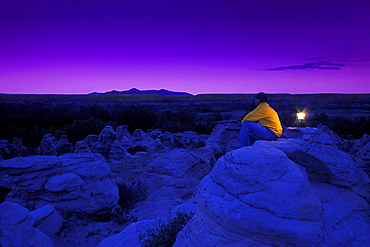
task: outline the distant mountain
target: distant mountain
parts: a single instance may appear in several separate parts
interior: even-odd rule
[[[170,91],[165,89],[155,90],[141,90],[134,88],[132,88],[132,89],[124,91],[118,91],[114,90],[102,93],[95,92],[91,93],[90,94],[90,95],[103,94],[134,94],[138,95],[155,94],[165,96],[180,96],[178,95],[187,96],[191,96],[191,94],[184,92],[178,92]]]

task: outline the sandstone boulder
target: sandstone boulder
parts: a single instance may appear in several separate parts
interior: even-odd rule
[[[44,187],[47,191],[56,192],[61,192],[65,191],[69,192],[73,191],[78,190],[83,186],[85,182],[81,179],[81,177],[75,174],[71,173],[65,173],[65,174],[53,176],[49,178]]]
[[[303,130],[291,129],[287,139],[282,138],[277,141],[258,141],[252,146],[239,149],[229,152],[218,160],[211,173],[202,180],[193,198],[197,206],[197,211],[195,215],[185,228],[179,233],[174,246],[320,246],[324,247],[335,246],[366,246],[370,240],[370,221],[368,193],[369,179],[355,164],[352,158],[347,154],[341,151],[326,134],[319,130],[307,128]]]
[[[221,243],[236,243],[254,246],[272,245],[283,246],[295,245],[300,246],[314,246],[320,243],[321,219],[323,214],[321,202],[310,185],[304,170],[299,168],[295,163],[288,159],[284,153],[277,149],[270,147],[260,148],[252,146],[239,149],[228,153],[218,161],[210,174],[203,179],[195,196],[196,203],[198,207],[196,215],[178,236],[175,246],[214,246]]]
[[[17,204],[13,203],[6,202],[1,204],[0,205],[0,245],[4,247],[21,247],[26,246],[35,247],[42,246],[49,247],[54,246],[50,238],[39,230],[33,227],[34,223],[34,220],[27,209]]]
[[[360,140],[357,140],[352,148],[349,153],[353,155],[356,155],[357,152],[367,144],[370,143],[370,135],[364,134]]]
[[[226,153],[230,151],[234,150],[238,148],[238,138],[241,125],[239,121],[224,120],[226,121],[219,121],[206,141],[206,147],[213,150],[214,154],[216,158],[220,157]]]
[[[173,135],[169,132],[166,132],[159,137],[159,138],[164,146],[168,147],[173,145],[174,141],[174,139]]]
[[[135,188],[143,192],[147,198],[143,201],[138,203],[135,208],[130,213],[140,220],[146,220],[161,216],[162,217],[166,215],[178,205],[186,202],[191,196],[202,178],[210,172],[214,163],[214,157],[212,151],[204,148],[193,151],[189,151],[182,149],[175,149],[161,153],[158,157],[153,159],[149,157],[137,157],[130,163],[140,163],[145,165],[139,168],[133,168],[128,164],[125,169],[130,169],[131,173],[135,174],[135,178],[125,177],[124,179],[129,183],[135,184]]]
[[[357,152],[355,157],[356,157],[357,164],[365,171],[368,176],[370,176],[370,141],[365,145]]]
[[[321,124],[317,126],[317,129],[321,130],[324,133],[328,135],[332,139],[333,143],[339,147],[341,147],[344,141],[343,139],[339,137],[336,133],[327,127],[327,126]]]
[[[173,146],[177,148],[183,148],[187,150],[192,150],[196,149],[200,147],[204,147],[207,136],[205,135],[200,135],[193,131],[186,131],[182,133],[176,133],[172,135],[174,137],[174,141]]]
[[[48,133],[44,135],[39,147],[35,149],[35,154],[38,155],[57,155],[57,140],[52,134]]]
[[[277,141],[257,141],[254,145],[267,145],[275,147],[284,152],[290,159],[306,168],[309,176],[310,180],[322,182],[352,188],[357,185],[368,191],[367,185],[369,180],[362,170],[358,168],[354,160],[349,154],[342,151],[334,144],[331,138],[320,130],[313,128],[288,128],[284,134],[287,139],[280,139]]]
[[[14,202],[26,207],[30,210],[34,210],[47,205],[53,205],[60,213],[73,212],[78,212],[90,214],[97,212],[113,210],[117,206],[118,198],[118,191],[117,186],[114,180],[111,176],[111,172],[107,163],[98,159],[92,154],[79,154],[71,153],[59,156],[35,156],[14,158],[0,162],[0,176],[3,183],[7,181],[13,185],[12,190],[7,196],[6,201],[10,202]]]
[[[51,236],[58,232],[61,228],[63,224],[63,219],[59,212],[51,205],[47,205],[43,207],[42,207],[30,212],[30,215],[33,217],[34,221],[34,227],[38,229],[43,233],[49,236]]]

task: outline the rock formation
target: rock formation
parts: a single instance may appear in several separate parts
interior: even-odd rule
[[[154,129],[148,129],[147,132],[152,139],[154,140],[159,139],[159,137],[163,134],[161,129],[157,129],[153,130]]]
[[[126,149],[117,141],[115,141],[110,150],[109,155],[109,161],[116,161],[123,160],[129,156],[127,149]]]
[[[60,140],[56,145],[56,150],[58,155],[60,155],[68,153],[72,153],[73,151],[73,147],[72,143],[68,142],[67,137],[67,135],[61,135]]]
[[[357,140],[352,148],[349,153],[353,155],[356,155],[357,152],[366,145],[370,142],[370,135],[364,134],[360,140]]]
[[[208,136],[206,135],[200,135],[193,131],[187,131],[183,133],[177,133],[173,134],[166,132],[162,134],[162,130],[150,130],[146,133],[140,129],[136,129],[132,136],[128,131],[128,126],[123,125],[118,127],[115,132],[111,126],[106,126],[99,135],[89,135],[82,141],[76,143],[75,153],[98,153],[104,156],[105,159],[110,162],[122,160],[127,158],[127,152],[133,155],[139,152],[149,152],[151,153],[160,152],[175,148],[183,148],[189,151],[195,150],[200,147],[204,147]]]
[[[370,241],[369,192],[369,179],[362,170],[357,167],[349,155],[339,150],[333,143],[330,137],[318,129],[302,128],[294,128],[289,130],[286,136],[295,137],[288,139],[282,139],[275,142],[259,141],[252,146],[239,149],[228,153],[218,160],[211,173],[203,179],[194,197],[198,208],[196,214],[186,227],[181,231],[174,246],[361,246],[366,246]]]
[[[238,138],[241,125],[239,121],[233,121],[227,120],[229,121],[219,121],[206,141],[206,147],[212,149],[214,153],[217,158],[225,154],[225,153],[238,148]]]
[[[134,140],[134,141],[138,143],[143,142],[150,142],[154,140],[150,137],[150,135],[146,133],[139,129],[136,129],[133,134],[132,137]]]
[[[34,221],[34,227],[38,229],[43,233],[49,236],[51,236],[56,233],[60,230],[63,224],[63,219],[59,212],[51,205],[47,205],[30,212],[30,215],[33,217]]]
[[[143,201],[138,203],[131,214],[141,220],[151,219],[157,217],[166,215],[178,205],[185,203],[191,196],[202,178],[210,172],[214,163],[214,157],[212,151],[204,148],[189,152],[183,149],[176,149],[162,153],[155,159],[146,156],[136,157],[121,168],[120,174],[132,174],[123,178],[126,183],[133,183],[137,189],[141,191],[147,198]]]
[[[73,152],[78,153],[84,153],[91,154],[93,153],[90,147],[89,146],[88,141],[86,141],[86,139],[82,141],[78,141],[76,144],[75,151]]]
[[[364,171],[369,167],[370,143],[367,134],[354,144],[350,154],[343,152],[343,140],[324,126],[317,128],[288,128],[277,141],[258,141],[251,147],[238,148],[239,121],[219,121],[210,136],[200,135],[192,131],[181,133],[164,133],[160,130],[136,131],[132,136],[124,125],[115,130],[110,126],[106,126],[99,135],[90,135],[76,144],[75,152],[57,156],[40,155],[14,158],[0,162],[0,184],[12,189],[6,199],[7,203],[16,203],[27,208],[27,213],[34,221],[30,239],[37,239],[40,232],[55,238],[62,221],[61,217],[72,213],[85,214],[115,213],[120,211],[117,204],[136,196],[141,197],[125,210],[130,210],[129,215],[139,220],[116,234],[102,241],[99,246],[140,246],[139,235],[149,230],[173,213],[176,207],[193,208],[194,217],[178,235],[175,246],[354,246],[365,246],[370,242],[369,191],[369,178]],[[46,134],[38,150],[43,154],[61,152],[55,138]],[[0,141],[0,154],[9,155],[14,149],[8,142]],[[125,192],[130,196],[118,198]],[[69,143],[63,136],[63,143]],[[119,192],[116,183],[121,186]]]
[[[368,135],[364,134],[362,138],[359,140],[357,140],[350,152],[355,158],[358,165],[366,172],[369,177],[370,175],[370,135]]]
[[[173,135],[169,132],[166,132],[159,137],[159,138],[161,141],[163,145],[168,147],[173,145],[174,141],[174,139]]]
[[[57,155],[57,139],[49,133],[48,133],[44,135],[39,147],[35,149],[35,154],[38,155]]]
[[[6,159],[11,158],[13,154],[11,153],[13,153],[11,149],[12,149],[10,145],[8,140],[6,140],[0,139],[0,153],[1,159]]]
[[[124,125],[123,126],[119,126],[116,131],[116,136],[115,141],[116,141],[123,147],[127,148],[133,146],[134,142],[134,141],[131,135],[128,130],[128,126]]]
[[[361,170],[350,155],[340,150],[333,142],[330,136],[315,128],[288,128],[284,135],[292,138],[284,139],[280,139],[274,142],[258,141],[256,145],[271,145],[281,150],[293,161],[303,166],[307,169],[310,180],[333,184],[349,188],[369,200],[368,198],[369,186],[368,188],[369,179],[367,175]]]
[[[173,134],[174,139],[174,143],[173,146],[176,147],[183,148],[188,150],[192,150],[196,149],[200,147],[204,147],[205,146],[205,142],[208,136],[204,135],[200,135],[193,131],[187,131],[183,133],[177,133]]]
[[[12,145],[11,145],[17,157],[24,157],[28,156],[28,151],[26,147],[22,145],[23,139],[21,138],[14,138],[14,141]]]
[[[0,175],[2,183],[12,184],[12,190],[7,196],[6,201],[16,203],[26,207],[30,210],[34,210],[47,205],[53,205],[60,213],[73,212],[79,212],[89,214],[105,211],[109,211],[117,207],[118,197],[118,189],[112,177],[108,164],[98,159],[92,154],[72,154],[57,156],[40,156],[22,157],[5,160],[0,163]]]
[[[105,127],[101,132],[98,137],[98,142],[97,144],[92,146],[93,151],[97,153],[99,153],[104,156],[102,157],[108,158],[109,154],[110,151],[112,147],[116,137],[116,134],[113,129],[112,126],[105,126]]]
[[[16,246],[18,247],[25,246],[36,247],[41,246],[50,247],[54,246],[50,238],[39,230],[33,227],[34,223],[34,219],[26,208],[14,203],[5,202],[5,203],[0,204],[0,245],[4,247]]]

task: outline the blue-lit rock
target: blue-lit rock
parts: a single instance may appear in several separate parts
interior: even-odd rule
[[[6,201],[17,203],[28,208],[31,211],[46,205],[53,205],[59,212],[78,212],[90,214],[95,212],[99,212],[117,207],[118,197],[118,189],[114,180],[111,176],[111,172],[107,163],[97,158],[92,154],[85,154],[72,153],[59,156],[35,156],[14,158],[0,162],[0,175],[4,181],[13,184],[12,190],[7,196]]]
[[[50,238],[39,230],[34,227],[34,219],[26,208],[14,203],[5,202],[5,203],[0,204],[0,245],[3,247],[24,247],[22,246],[36,247],[43,246],[48,247],[52,247],[53,244]]]

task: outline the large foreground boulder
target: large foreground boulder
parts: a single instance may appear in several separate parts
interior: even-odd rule
[[[369,205],[362,193],[354,193],[351,186],[361,185],[356,168],[350,167],[353,171],[346,171],[347,175],[338,175],[342,172],[329,167],[338,161],[338,157],[331,157],[331,152],[322,162],[328,166],[325,168],[337,172],[334,179],[315,181],[310,181],[305,168],[290,160],[285,153],[271,145],[257,143],[253,146],[245,147],[228,153],[219,159],[211,173],[203,179],[194,197],[198,208],[196,214],[189,223],[179,234],[174,246],[366,246],[370,240],[370,230]],[[325,135],[318,138],[325,143]],[[286,152],[294,148],[286,147]],[[306,138],[312,140],[313,136]]]
[[[39,230],[33,227],[34,223],[34,219],[26,208],[14,203],[5,202],[5,203],[0,204],[0,246],[5,247],[24,247],[22,246],[37,247],[42,246],[49,247],[54,246],[50,238]]]
[[[287,137],[286,139],[282,138],[277,141],[267,142],[269,141],[257,141],[254,146],[272,146],[281,150],[293,161],[307,169],[308,174],[310,181],[317,181],[344,187],[351,190],[367,200],[370,201],[369,194],[369,178],[363,170],[359,168],[352,156],[347,153],[340,150],[334,143],[330,136],[320,130],[313,128],[290,128],[283,134]]]
[[[272,245],[277,243],[289,245],[307,246],[320,244],[321,220],[323,212],[321,202],[311,187],[304,171],[287,158],[284,153],[274,148],[268,147],[262,149],[254,147],[247,147],[228,153],[218,161],[209,176],[202,180],[195,198],[198,208],[196,215],[180,234],[174,246],[210,246],[218,244],[237,244],[263,246],[258,244]]]
[[[40,156],[22,157],[5,160],[0,162],[0,173],[1,181],[11,185],[12,190],[8,195],[5,201],[17,203],[31,210],[34,210],[46,205],[53,205],[60,213],[71,212],[78,212],[90,214],[98,212],[107,211],[117,207],[118,197],[118,191],[117,186],[114,180],[111,176],[111,172],[107,163],[98,159],[92,154],[84,154],[70,153],[59,156]]]

